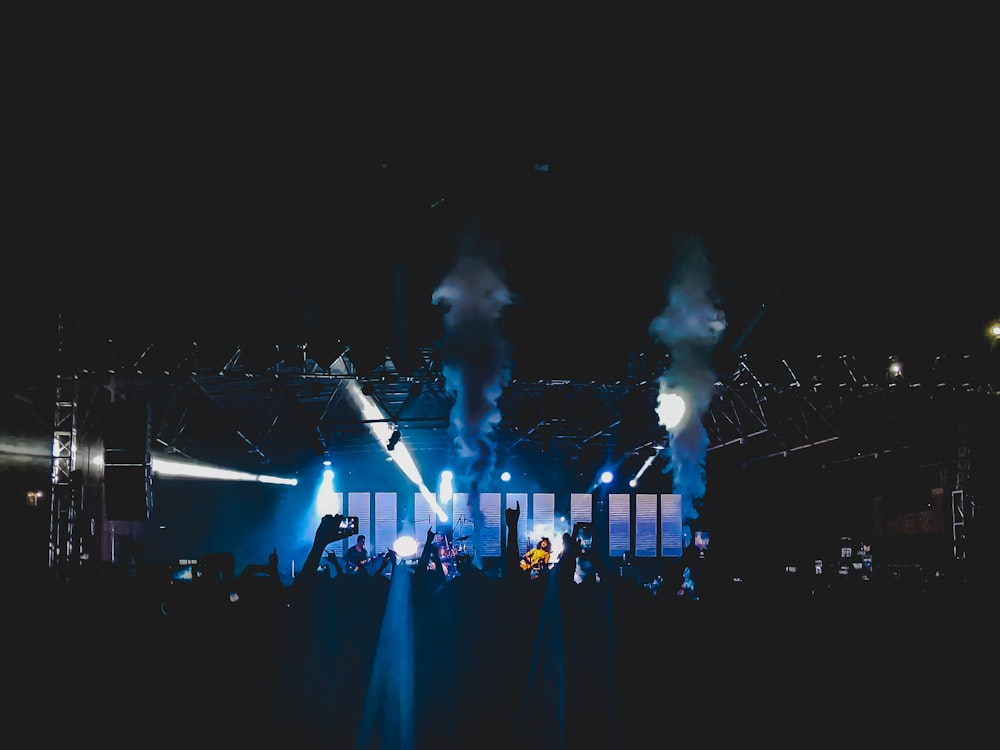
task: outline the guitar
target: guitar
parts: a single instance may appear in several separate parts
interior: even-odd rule
[[[521,570],[526,571],[530,571],[530,577],[534,579],[538,578],[543,570],[547,570],[549,562],[550,556],[548,552],[536,549],[530,550],[522,556],[519,563]]]
[[[345,560],[344,568],[347,573],[352,575],[356,575],[363,569],[367,571],[369,565],[374,562],[383,558],[388,553],[382,552],[384,553],[378,553],[362,560],[354,562]]]

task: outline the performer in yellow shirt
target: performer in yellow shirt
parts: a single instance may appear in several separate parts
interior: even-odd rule
[[[551,542],[549,538],[543,536],[538,542],[535,548],[529,550],[521,557],[520,566],[523,571],[529,571],[532,579],[538,578],[541,573],[548,570],[551,553]]]

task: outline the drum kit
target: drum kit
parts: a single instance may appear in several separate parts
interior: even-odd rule
[[[470,562],[473,555],[470,550],[468,544],[470,537],[467,535],[454,538],[454,543],[448,543],[445,538],[445,544],[439,551],[439,555],[446,578],[450,580],[459,575],[459,564]]]

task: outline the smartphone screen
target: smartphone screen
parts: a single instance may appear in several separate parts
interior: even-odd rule
[[[341,531],[351,535],[357,534],[359,526],[359,518],[356,516],[345,516],[341,518],[340,527]]]
[[[587,522],[577,522],[574,526],[574,538],[576,539],[581,551],[587,551],[591,548],[593,539],[593,528],[591,523]]]

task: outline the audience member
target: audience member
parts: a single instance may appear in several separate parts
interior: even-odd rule
[[[457,574],[446,575],[430,530],[416,565],[401,564],[390,547],[372,575],[329,575],[344,570],[334,548],[345,539],[338,515],[321,518],[304,564],[287,589],[280,584],[276,549],[265,565],[249,564],[230,581],[226,556],[203,556],[223,580],[208,582],[239,594],[227,616],[219,618],[219,598],[192,598],[189,603],[204,610],[163,617],[154,632],[157,674],[196,670],[203,681],[213,682],[210,695],[193,713],[201,722],[239,714],[238,739],[364,747],[375,741],[386,743],[385,730],[408,726],[408,747],[418,750],[465,744],[489,727],[488,745],[510,746],[533,741],[543,744],[620,746],[640,742],[642,722],[655,704],[639,685],[650,671],[673,670],[688,674],[704,665],[709,647],[724,648],[727,662],[755,666],[756,652],[733,644],[752,643],[750,635],[718,645],[700,625],[717,607],[673,605],[698,600],[697,570],[679,563],[659,598],[651,584],[638,585],[626,570],[635,564],[632,554],[623,555],[623,567],[610,576],[600,554],[566,531],[550,574],[533,580],[520,569],[517,530],[521,510],[518,503],[504,511],[505,543],[502,556],[490,558],[500,573],[492,577],[467,555],[456,556]],[[814,661],[808,666],[778,665],[784,678],[803,679],[830,666]],[[85,606],[81,597],[72,599],[74,608]],[[734,695],[746,682],[727,687]],[[708,673],[695,684],[709,686]],[[274,615],[243,617],[246,612]]]

